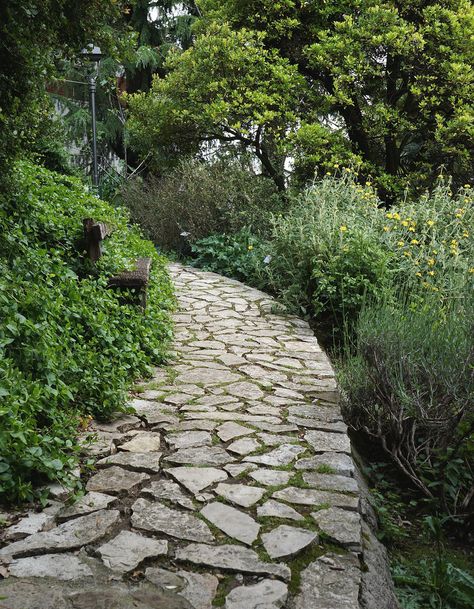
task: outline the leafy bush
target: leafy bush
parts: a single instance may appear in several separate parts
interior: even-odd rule
[[[283,205],[270,179],[256,175],[241,165],[231,161],[224,160],[210,164],[192,160],[186,160],[173,170],[161,177],[150,177],[147,181],[135,180],[129,183],[122,192],[121,197],[126,206],[131,210],[132,218],[140,224],[148,237],[165,249],[179,248],[183,242],[179,235],[183,232],[188,233],[188,240],[192,242],[216,232],[237,231],[245,225],[253,225],[255,230],[263,231],[269,227],[269,218],[265,211]]]
[[[204,268],[209,271],[221,273],[241,281],[246,281],[257,287],[264,286],[266,281],[265,270],[265,264],[264,243],[247,229],[243,229],[236,233],[231,235],[224,234],[211,236],[200,240],[191,248],[195,257],[192,263],[196,266]]]
[[[340,371],[339,380],[345,393],[345,417],[352,426],[377,438],[398,467],[431,501],[435,501],[450,513],[468,513],[474,479],[472,442],[474,438],[474,348],[472,342],[474,326],[474,308],[469,301],[449,303],[441,307],[438,301],[431,297],[422,304],[409,306],[404,303],[367,306],[362,312],[356,327],[355,355],[348,357]]]
[[[115,412],[124,409],[127,388],[133,377],[146,374],[150,364],[162,361],[170,331],[169,309],[172,303],[171,285],[162,259],[156,253],[152,244],[143,240],[135,227],[129,227],[127,214],[87,193],[79,181],[52,173],[45,169],[23,163],[16,166],[16,191],[0,204],[0,397],[0,494],[3,499],[30,499],[34,485],[46,479],[70,482],[70,473],[77,461],[76,435],[80,418],[86,415],[107,419]],[[107,276],[128,266],[138,256],[153,256],[152,274],[149,290],[149,305],[145,317],[135,303],[125,303],[116,292],[106,289]],[[82,220],[86,217],[107,221],[117,229],[104,245],[104,254],[95,270],[84,258],[82,240]]]

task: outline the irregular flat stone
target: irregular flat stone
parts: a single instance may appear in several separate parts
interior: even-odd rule
[[[293,473],[289,472],[276,470],[265,469],[261,468],[254,471],[249,474],[253,479],[262,484],[266,486],[276,486],[288,484],[289,481]]]
[[[233,442],[227,446],[227,450],[234,453],[241,455],[246,455],[250,453],[254,452],[259,449],[261,445],[258,441],[253,438],[241,438]]]
[[[208,503],[200,513],[215,526],[231,537],[249,545],[251,545],[258,535],[260,527],[250,516],[234,508],[219,502]]]
[[[192,399],[189,394],[183,393],[175,393],[173,394],[167,395],[163,398],[163,402],[167,404],[180,405],[186,404],[188,402]]]
[[[233,545],[227,544],[219,546],[211,546],[204,544],[199,544],[193,543],[183,548],[179,548],[176,552],[176,560],[190,562],[194,564],[208,566],[216,568],[245,573],[265,574],[274,575],[284,580],[289,580],[291,576],[291,571],[286,565],[280,564],[268,563],[261,561],[256,553],[250,549],[237,545]]]
[[[351,457],[343,453],[328,452],[317,455],[313,457],[299,460],[295,464],[295,469],[300,470],[320,470],[325,471],[330,470],[330,473],[351,477],[354,476],[355,468],[354,463]]]
[[[196,404],[208,406],[216,406],[220,407],[225,404],[232,403],[238,403],[238,399],[236,397],[224,395],[214,396],[210,395],[206,395],[201,397],[195,401]]]
[[[294,509],[287,505],[270,499],[266,502],[257,508],[257,517],[271,517],[284,518],[298,521],[299,520],[304,520],[304,517]]]
[[[156,432],[139,432],[129,441],[124,443],[119,446],[120,450],[130,452],[141,453],[158,452],[160,448],[160,435]]]
[[[340,556],[329,552],[312,563],[301,572],[300,592],[293,601],[291,609],[308,609],[313,606],[322,609],[359,609],[358,599],[361,574],[357,558],[351,554]]]
[[[172,450],[200,446],[212,446],[212,438],[209,432],[205,431],[185,431],[180,433],[171,434],[166,437],[166,441]]]
[[[226,387],[226,391],[230,394],[239,398],[246,400],[260,400],[264,396],[264,392],[260,388],[258,385],[250,382],[238,382],[240,383],[235,383]]]
[[[211,386],[226,383],[232,383],[239,380],[241,376],[227,370],[220,370],[205,368],[197,368],[187,371],[180,375],[174,380],[177,385],[181,383],[193,383]]]
[[[270,432],[275,433],[285,433],[294,431],[298,431],[298,427],[293,424],[287,425],[289,424],[274,424],[260,421],[252,422],[252,426],[253,426],[261,430]]]
[[[235,484],[221,483],[216,486],[215,491],[220,496],[237,505],[244,507],[249,507],[256,503],[261,499],[265,492],[265,490],[257,487],[254,487],[241,484]]]
[[[13,541],[41,531],[47,523],[53,522],[54,517],[44,512],[31,512],[25,517],[21,519],[15,524],[7,528],[3,535],[5,540]]]
[[[305,435],[305,440],[311,445],[315,452],[322,453],[330,451],[351,454],[351,448],[349,438],[346,434],[340,433],[334,433],[317,430],[310,430]]]
[[[289,444],[284,444],[270,452],[262,455],[252,456],[245,457],[243,461],[272,466],[282,466],[287,465],[295,459],[301,453],[305,452],[306,448],[300,446]]]
[[[192,493],[196,494],[197,493],[211,485],[225,480],[228,478],[228,474],[223,470],[211,467],[178,467],[165,470],[168,473]]]
[[[199,447],[183,448],[166,457],[165,460],[174,463],[201,465],[223,465],[235,461],[235,459],[225,450],[217,446],[201,446]]]
[[[161,452],[138,453],[136,452],[119,452],[115,454],[100,460],[96,464],[97,467],[105,467],[115,465],[124,467],[123,468],[155,474],[161,470],[160,461],[162,456]]]
[[[273,493],[272,497],[295,504],[316,506],[318,505],[339,507],[354,511],[358,511],[359,499],[357,496],[319,490],[294,487],[289,487],[279,490]]]
[[[294,527],[286,525],[281,525],[268,533],[261,534],[261,538],[268,555],[272,558],[288,557],[296,554],[314,542],[318,540],[318,535],[314,532],[306,529]]]
[[[309,405],[305,404],[303,405],[297,405],[289,406],[288,411],[290,416],[302,417],[312,419],[318,419],[322,421],[332,422],[343,421],[341,410],[337,407],[321,406],[317,404]]]
[[[152,481],[149,486],[142,488],[141,495],[146,496],[150,496],[155,499],[165,499],[181,506],[187,509],[194,510],[195,508],[193,502],[182,490],[179,484],[165,479],[156,481]]]
[[[42,554],[44,555],[15,559],[9,566],[10,576],[18,578],[35,577],[39,578],[44,577],[52,578],[64,581],[69,581],[93,576],[91,569],[76,556],[71,554]]]
[[[108,494],[118,494],[130,491],[144,482],[149,480],[150,476],[144,473],[134,472],[113,465],[112,467],[102,470],[90,478],[86,486],[87,491],[96,491]]]
[[[333,541],[355,552],[360,552],[362,548],[361,541],[361,521],[359,513],[337,508],[330,508],[311,513],[312,518],[316,521],[320,530],[328,536]]]
[[[101,510],[64,523],[49,531],[35,533],[23,540],[14,543],[0,549],[0,556],[18,557],[41,552],[72,550],[97,541],[107,534],[120,520],[120,512],[116,510]]]
[[[256,424],[263,423],[278,424],[282,421],[276,417],[268,416],[251,415],[237,412],[208,412],[210,413],[202,412],[189,412],[184,415],[188,419],[202,419],[218,421],[239,421],[251,423],[252,425],[259,426]],[[294,428],[297,429],[296,425]]]
[[[130,531],[121,531],[115,538],[99,547],[97,551],[105,565],[112,570],[122,573],[126,573],[136,568],[144,559],[154,557],[165,555],[168,553],[168,542],[165,540],[157,540],[148,538]]]
[[[163,408],[162,403],[156,403],[145,400],[133,400],[130,405],[134,408],[137,415],[145,419],[149,425],[154,425],[160,423],[178,424],[180,419],[171,413],[169,408]]]
[[[280,434],[258,433],[257,435],[260,440],[265,444],[269,446],[276,446],[281,444],[290,443],[298,443],[300,439],[296,436],[292,436]]]
[[[233,589],[226,597],[225,609],[243,609],[280,608],[284,606],[288,595],[288,587],[284,583],[277,580],[269,579],[264,579],[256,584],[247,586],[241,586]]]
[[[131,524],[136,528],[153,532],[165,533],[173,537],[180,539],[210,543],[214,541],[214,537],[206,524],[195,516],[186,512],[171,509],[159,502],[152,502],[142,498],[138,498],[132,506],[132,511]]]
[[[136,429],[142,426],[142,421],[138,417],[130,415],[125,415],[118,418],[111,422],[107,423],[100,422],[96,421],[93,422],[93,427],[98,430],[106,432],[113,433],[119,432],[124,433],[131,430]]]
[[[281,416],[281,409],[273,406],[263,404],[259,404],[254,406],[247,408],[247,412],[251,414],[260,415]]]
[[[58,520],[62,520],[94,512],[108,507],[114,504],[118,498],[105,494],[92,491],[78,499],[75,503],[60,510],[57,516]]]
[[[288,421],[306,429],[315,429],[320,431],[329,432],[335,432],[343,434],[347,433],[347,427],[344,423],[340,421],[332,422],[327,422],[323,420],[298,417],[293,416],[289,416]]]
[[[224,468],[232,477],[236,477],[245,472],[250,472],[258,467],[254,464],[242,464],[233,464],[225,465]]]
[[[165,589],[175,590],[177,594],[185,598],[193,609],[212,609],[212,602],[216,593],[219,581],[216,577],[210,574],[206,574],[194,573],[182,570],[174,572],[159,568],[148,568],[145,573],[145,577],[154,584]]]
[[[237,437],[248,435],[255,433],[255,430],[238,424],[230,421],[224,423],[218,428],[217,433],[219,437],[223,442],[227,442]]]
[[[173,431],[179,432],[196,430],[207,431],[212,431],[217,426],[217,422],[212,421],[196,420],[192,421],[182,421],[177,425],[168,427]]]
[[[94,430],[96,431],[83,433],[79,436],[78,441],[81,446],[81,453],[96,457],[102,457],[116,452],[116,448],[114,440],[121,438],[119,433],[110,433]]]
[[[303,477],[304,482],[313,487],[325,490],[332,490],[340,492],[353,493],[357,493],[359,490],[357,482],[354,478],[350,478],[346,476],[335,475],[331,474],[321,474],[314,472],[304,472],[302,477]]]

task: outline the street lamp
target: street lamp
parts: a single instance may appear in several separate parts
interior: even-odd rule
[[[90,109],[91,110],[92,126],[92,149],[93,171],[93,183],[95,188],[98,189],[99,183],[97,147],[96,111],[96,102],[95,98],[96,90],[96,84],[100,60],[103,56],[99,47],[90,44],[81,51],[81,55],[86,59],[95,64],[94,70],[89,76]]]

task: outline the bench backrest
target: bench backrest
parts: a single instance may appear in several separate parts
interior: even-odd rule
[[[86,248],[88,255],[92,262],[97,262],[102,254],[101,242],[114,231],[112,226],[102,222],[96,222],[91,218],[87,218],[83,220],[85,244],[86,242]]]

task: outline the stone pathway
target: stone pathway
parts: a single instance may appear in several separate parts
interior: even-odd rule
[[[95,424],[97,442],[87,451],[97,459],[96,470],[87,482],[87,494],[74,504],[64,503],[62,489],[53,488],[56,497],[43,512],[27,515],[4,531],[0,567],[5,578],[0,584],[0,609],[209,609],[219,605],[229,609],[359,609],[361,534],[358,488],[346,428],[341,418],[333,370],[305,321],[274,313],[275,302],[264,294],[218,275],[171,265],[181,310],[176,315],[175,364],[159,371],[130,402],[136,411],[110,424]]]

